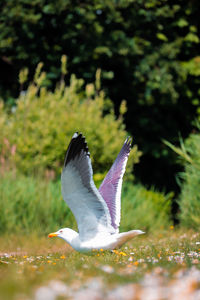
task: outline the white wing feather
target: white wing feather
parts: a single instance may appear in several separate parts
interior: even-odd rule
[[[80,240],[87,240],[102,232],[112,233],[113,229],[111,225],[111,219],[107,205],[94,184],[91,162],[87,145],[83,136],[76,133],[72,138],[67,151],[65,159],[64,168],[61,176],[62,192],[63,197],[75,216],[78,225],[79,233]]]

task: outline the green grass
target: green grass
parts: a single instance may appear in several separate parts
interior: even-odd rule
[[[154,277],[156,273],[171,286],[171,281],[176,279],[178,271],[199,269],[200,234],[192,231],[174,231],[170,218],[171,195],[165,195],[152,190],[148,190],[140,185],[125,184],[122,193],[122,210],[121,231],[138,228],[147,232],[145,235],[137,237],[125,245],[122,249],[112,253],[108,251],[95,253],[91,256],[84,255],[76,252],[61,239],[48,239],[47,234],[64,226],[76,229],[76,223],[72,214],[61,197],[60,186],[60,181],[56,182],[47,181],[36,178],[8,174],[0,179],[0,228],[1,232],[0,241],[0,299],[6,300],[31,299],[38,300],[35,294],[41,287],[53,293],[49,286],[55,285],[55,281],[67,288],[73,293],[81,291],[93,280],[101,282],[101,289],[107,291],[133,283],[136,289],[145,287],[140,283],[149,275]],[[66,294],[54,299],[66,299]],[[106,298],[104,293],[100,298]]]
[[[146,235],[136,238],[127,244],[120,250],[114,253],[107,251],[96,253],[91,256],[81,254],[74,251],[63,241],[59,239],[49,239],[46,237],[38,237],[37,235],[27,236],[9,236],[5,235],[0,238],[1,251],[0,256],[0,295],[1,299],[28,299],[25,297],[33,297],[34,293],[39,287],[48,285],[52,280],[57,280],[63,283],[72,289],[75,287],[79,290],[90,280],[96,279],[101,280],[105,290],[118,286],[118,287],[128,283],[134,283],[139,285],[144,276],[153,272],[159,272],[160,276],[164,276],[166,280],[170,280],[181,270],[191,269],[194,266],[200,269],[199,259],[200,257],[200,234],[191,231],[185,232],[171,230],[160,234],[150,235]]]

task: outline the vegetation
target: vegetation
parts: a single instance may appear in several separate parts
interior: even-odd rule
[[[170,227],[172,224],[171,211],[171,204],[173,195],[172,193],[165,195],[164,193],[158,192],[153,189],[147,190],[144,186],[140,185],[133,186],[135,185],[128,184],[123,188],[122,201],[122,216],[121,227],[123,231],[132,229],[137,227],[138,229],[142,228],[146,232],[158,232]]]
[[[54,241],[36,237],[31,235],[27,236],[9,237],[13,240],[6,239],[6,234],[0,238],[1,248],[7,252],[0,252],[0,284],[1,296],[3,300],[24,299],[32,299],[51,298],[49,297],[56,294],[55,299],[60,299],[68,297],[73,298],[77,295],[82,298],[81,295],[96,294],[101,300],[111,293],[117,296],[122,295],[122,299],[127,299],[127,290],[130,299],[130,291],[135,295],[144,293],[150,297],[154,298],[155,294],[167,289],[167,295],[174,295],[175,290],[177,295],[181,295],[187,298],[193,294],[196,300],[195,294],[199,291],[199,243],[200,235],[193,232],[175,232],[172,230],[163,236],[145,236],[137,237],[120,250],[112,253],[108,251],[98,253],[92,256],[87,256],[76,252],[67,247],[65,242],[59,239],[55,239]],[[10,251],[8,254],[8,246]]]
[[[0,179],[0,229],[4,232],[26,233],[35,232],[46,234],[62,227],[68,227],[76,229],[76,222],[70,210],[67,206],[62,198],[61,193],[60,181],[56,182],[42,180],[39,178],[28,177],[18,174],[14,175],[8,174]],[[130,184],[123,189],[122,198],[122,212],[121,231],[137,228],[147,232],[162,231],[171,226],[170,215],[170,201],[169,196],[153,191],[147,191],[144,187],[138,186],[133,186]]]
[[[60,173],[62,167],[66,149],[69,142],[75,131],[83,132],[86,136],[90,151],[95,172],[102,174],[110,167],[119,152],[124,141],[127,136],[123,122],[123,115],[126,110],[126,104],[123,100],[121,107],[121,113],[116,120],[111,102],[100,88],[100,70],[97,70],[95,83],[88,84],[83,88],[84,81],[72,75],[69,86],[66,86],[63,80],[58,84],[53,92],[47,90],[43,85],[46,79],[46,73],[41,71],[42,64],[39,64],[36,70],[33,82],[27,87],[27,91],[22,92],[16,101],[16,105],[11,111],[4,109],[1,103],[0,118],[0,126],[1,132],[0,143],[1,155],[3,160],[8,160],[10,164],[15,165],[17,170],[25,174],[35,174],[37,175],[41,173],[54,178]],[[137,163],[141,154],[138,150],[135,144],[128,161],[127,174],[130,175],[133,167],[133,163]],[[66,57],[62,56],[62,73],[63,79],[66,72]],[[26,75],[23,70],[20,74],[20,81],[23,85],[26,79]]]
[[[1,156],[0,167],[1,175],[0,192],[1,214],[0,226],[4,231],[25,232],[37,232],[42,231],[46,233],[62,226],[77,227],[71,212],[66,206],[61,197],[60,188],[60,181],[56,181],[60,174],[67,145],[66,135],[69,141],[75,130],[82,131],[86,134],[94,169],[94,179],[98,186],[111,166],[118,153],[127,134],[123,124],[123,115],[126,111],[126,101],[122,102],[118,119],[115,118],[111,102],[105,97],[104,93],[100,88],[100,70],[97,70],[95,83],[87,84],[83,89],[83,80],[72,75],[69,86],[64,85],[64,77],[67,71],[66,66],[67,59],[63,55],[61,64],[62,76],[61,82],[57,84],[54,92],[48,91],[44,85],[46,74],[41,70],[43,64],[39,64],[36,70],[33,82],[27,87],[27,91],[21,93],[16,102],[15,108],[11,110],[1,105],[0,124],[2,132],[1,141]],[[151,190],[146,190],[143,186],[130,184],[132,177],[131,172],[134,163],[138,162],[141,153],[135,144],[129,157],[125,181],[129,179],[129,183],[124,189],[123,197],[122,229],[126,230],[136,227],[147,231],[162,230],[170,227],[171,221],[171,197]],[[24,85],[27,78],[27,70],[21,70],[19,77],[20,84]]]
[[[81,293],[87,296],[91,291],[101,299],[120,298],[120,292],[125,300],[126,291],[133,291],[133,299],[148,295],[152,299],[166,291],[169,297],[198,299],[200,283],[199,257],[200,230],[200,135],[199,128],[194,130],[194,120],[200,121],[200,65],[199,46],[200,42],[199,1],[133,0],[88,0],[84,2],[64,0],[55,1],[35,0],[2,0],[0,4],[0,95],[0,231],[0,298],[12,300],[32,298],[36,300],[47,299],[82,298]],[[60,175],[67,146],[75,131],[82,132],[86,137],[91,154],[95,184],[99,186],[121,148],[123,142],[128,135],[133,136],[134,145],[129,158],[122,193],[122,207],[121,232],[134,228],[144,230],[146,234],[131,241],[120,250],[110,252],[104,251],[88,256],[73,251],[64,241],[47,239],[47,234],[64,226],[77,229],[74,217],[61,196]],[[178,232],[173,225],[175,203],[179,204],[177,217],[180,224]],[[180,134],[182,138],[180,147],[176,147]],[[178,187],[174,175],[181,171],[177,177]]]
[[[196,0],[192,1],[136,0],[103,1],[99,0],[85,2],[61,0],[57,2],[53,1],[23,0],[2,0],[0,4],[0,55],[1,77],[0,91],[6,105],[14,105],[17,93],[23,87],[18,84],[17,75],[22,68],[27,67],[30,71],[29,80],[30,82],[36,66],[40,61],[44,62],[44,67],[47,74],[45,85],[52,90],[60,77],[60,57],[65,53],[68,57],[68,68],[69,72],[66,79],[69,83],[71,74],[75,74],[77,78],[83,78],[87,84],[94,81],[96,71],[99,67],[102,71],[103,85],[107,95],[112,99],[117,115],[122,99],[127,99],[127,111],[125,117],[125,122],[128,130],[134,137],[144,154],[139,167],[135,170],[138,178],[148,185],[152,184],[168,190],[176,189],[174,175],[180,167],[176,164],[176,156],[160,142],[163,137],[173,143],[177,141],[180,132],[184,139],[192,130],[192,122],[199,114],[199,85],[200,81],[199,36],[199,18],[200,2]],[[26,90],[26,83],[22,89]]]
[[[179,156],[184,166],[184,171],[179,176],[181,191],[179,198],[179,206],[180,208],[179,219],[182,225],[188,228],[193,228],[198,231],[200,228],[200,197],[199,193],[200,175],[200,141],[199,124],[198,126],[198,132],[191,134],[185,143],[181,142],[181,148],[176,147],[168,143],[168,144]]]

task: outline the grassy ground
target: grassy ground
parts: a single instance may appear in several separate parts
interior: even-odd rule
[[[106,251],[97,253],[91,256],[83,255],[74,251],[60,239],[49,239],[45,237],[32,236],[28,238],[24,236],[1,236],[0,241],[0,299],[35,299],[39,300],[46,299],[65,299],[69,298],[84,299],[82,294],[87,295],[87,299],[102,299],[116,297],[115,292],[119,299],[130,299],[172,299],[169,292],[174,282],[174,288],[180,285],[180,292],[184,293],[181,284],[184,278],[184,288],[189,280],[193,279],[185,293],[198,293],[200,297],[200,233],[191,232],[176,231],[171,227],[170,231],[155,236],[151,235],[141,236],[130,242],[121,249],[112,253]],[[151,293],[159,292],[165,295],[160,298],[158,294],[151,298]],[[123,296],[120,298],[120,290]],[[149,288],[154,290],[148,291]]]

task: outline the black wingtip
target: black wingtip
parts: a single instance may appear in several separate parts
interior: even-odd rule
[[[72,160],[81,155],[82,150],[84,151],[86,155],[90,156],[89,150],[85,138],[82,133],[75,132],[74,135],[73,135],[67,150],[66,153],[64,163],[64,167]]]
[[[133,145],[133,141],[132,137],[128,136],[125,141],[125,144],[129,147],[130,151]]]

